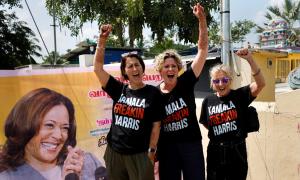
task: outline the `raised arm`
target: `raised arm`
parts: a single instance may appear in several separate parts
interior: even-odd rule
[[[237,55],[242,58],[247,60],[251,68],[252,74],[253,77],[255,81],[250,84],[250,87],[252,96],[256,97],[265,86],[265,80],[263,75],[260,69],[257,65],[255,61],[253,59],[251,52],[247,51],[249,50],[245,48],[246,49],[241,49],[236,52]]]
[[[203,68],[205,61],[207,57],[208,51],[208,34],[207,29],[206,16],[204,10],[204,9],[198,2],[193,8],[193,12],[196,17],[198,18],[199,23],[199,27],[198,46],[198,52],[194,60],[193,61],[191,66],[196,77],[200,77],[199,76]]]
[[[94,71],[102,87],[105,87],[109,79],[109,74],[105,71],[103,67],[104,65],[104,58],[106,42],[109,35],[112,29],[112,26],[109,24],[105,24],[107,25],[102,25],[100,28],[100,34],[98,40],[98,42],[94,58]]]

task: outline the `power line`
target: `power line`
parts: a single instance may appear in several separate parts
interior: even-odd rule
[[[26,5],[29,11],[34,23],[37,30],[42,41],[45,48],[47,52],[48,56],[50,56],[48,49],[41,34],[39,29],[34,18],[32,13],[27,2],[27,0],[25,0]]]

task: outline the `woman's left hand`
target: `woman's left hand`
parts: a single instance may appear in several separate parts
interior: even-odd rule
[[[148,157],[154,166],[155,155],[156,154],[152,152],[148,152]]]
[[[63,170],[63,179],[67,174],[74,173],[75,173],[80,177],[81,170],[82,170],[84,159],[84,152],[80,149],[77,147],[74,148],[70,146],[68,146],[68,154],[66,160],[64,161]]]

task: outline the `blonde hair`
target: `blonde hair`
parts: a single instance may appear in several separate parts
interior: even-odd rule
[[[211,80],[211,88],[212,86],[212,79],[215,74],[219,72],[223,72],[226,76],[230,78],[230,81],[233,77],[232,76],[232,72],[229,66],[222,64],[218,64],[214,65],[213,67],[211,67],[209,72]]]
[[[174,59],[178,67],[179,72],[182,68],[183,67],[181,57],[177,52],[177,51],[173,49],[170,49],[166,50],[160,54],[156,56],[154,61],[155,65],[156,72],[157,70],[158,72],[163,68],[163,64],[166,58],[170,57]]]
[[[218,65],[214,65],[210,70],[209,72],[211,79],[216,73],[221,71],[221,72],[225,73],[226,76],[232,79],[232,72],[229,66],[222,64],[216,64]]]

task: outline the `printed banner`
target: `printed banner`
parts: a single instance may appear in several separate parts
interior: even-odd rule
[[[110,128],[112,121],[111,111],[112,109],[112,99],[102,89],[98,80],[93,72],[93,67],[79,67],[73,68],[43,69],[31,69],[9,70],[0,70],[0,95],[1,99],[0,104],[1,109],[0,114],[0,126],[3,130],[5,120],[8,114],[17,101],[25,94],[34,89],[44,87],[57,91],[70,98],[75,106],[77,126],[77,142],[80,147],[95,154],[99,157],[103,155],[106,143],[106,136]],[[158,85],[161,81],[161,78],[153,68],[152,64],[146,63],[146,71],[143,79],[146,84]],[[119,64],[111,64],[109,65],[105,65],[105,69],[116,78],[120,80],[120,69]],[[3,145],[5,141],[4,131],[0,130],[0,145]]]

